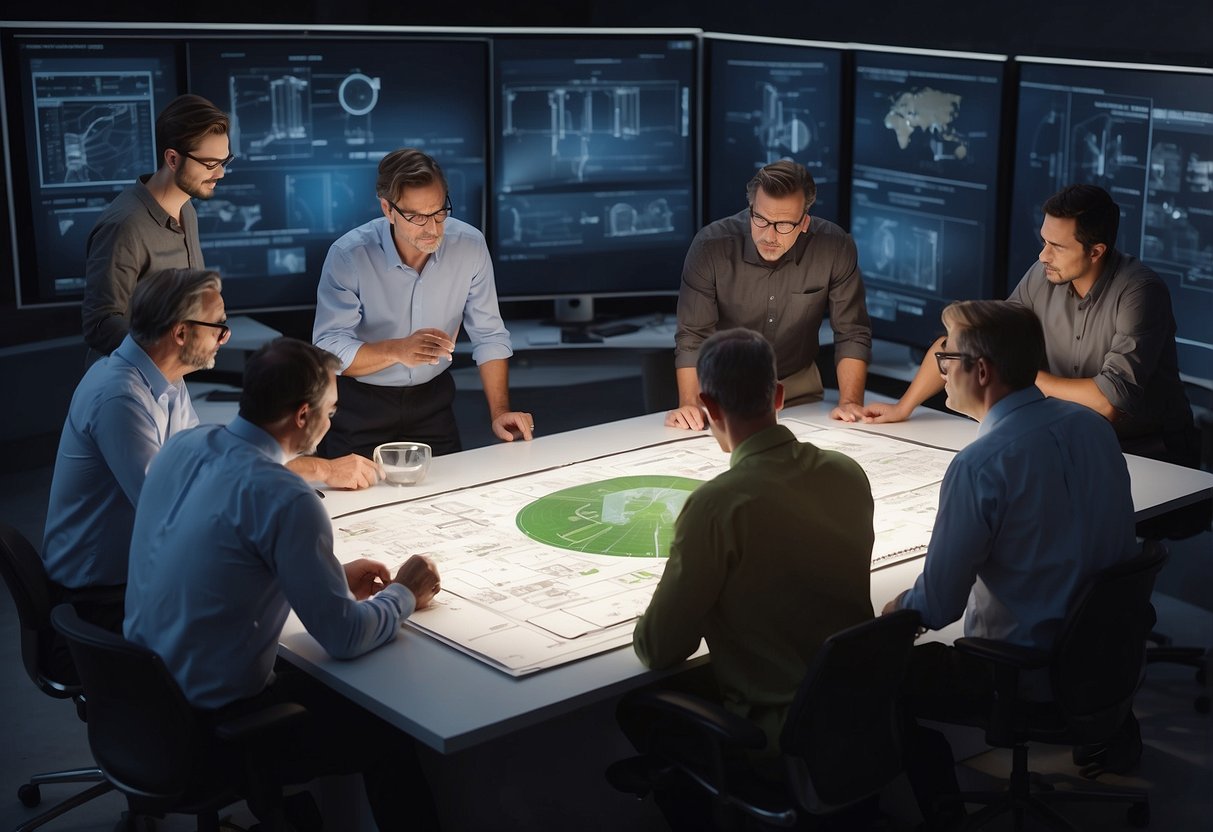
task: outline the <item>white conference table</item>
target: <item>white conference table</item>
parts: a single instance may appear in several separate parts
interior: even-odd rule
[[[340,661],[330,657],[291,614],[283,631],[280,655],[440,753],[457,752],[639,687],[708,660],[703,649],[683,666],[666,671],[650,671],[641,664],[629,646],[517,679],[407,626],[402,628],[394,641],[354,660]],[[423,484],[406,488],[382,484],[360,492],[325,491],[325,505],[331,517],[635,448],[687,436],[684,431],[663,427],[664,414],[657,413],[523,442],[503,443],[435,459]],[[1137,519],[1146,518],[1213,495],[1213,474],[1137,457],[1128,456]],[[920,407],[908,422],[889,425],[858,425],[852,427],[947,449],[958,450],[975,437],[976,422]],[[872,572],[871,589],[875,610],[912,583],[923,567],[920,557]],[[827,419],[831,404],[825,402],[787,409],[786,417],[817,424],[843,425]],[[933,636],[949,640],[960,635],[958,624]]]

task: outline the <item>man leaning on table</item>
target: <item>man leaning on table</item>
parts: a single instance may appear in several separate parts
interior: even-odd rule
[[[437,455],[461,450],[453,406],[455,386],[449,370],[457,332],[462,324],[471,340],[496,437],[504,441],[532,438],[533,416],[510,410],[507,360],[513,352],[499,312],[492,263],[481,231],[451,216],[452,208],[446,178],[437,161],[419,150],[404,147],[385,156],[379,164],[376,191],[382,216],[348,232],[333,244],[320,273],[313,343],[337,355],[342,365],[337,387],[343,404],[321,449],[323,457],[354,453],[370,456],[377,445],[399,439],[429,443]]]
[[[131,542],[124,631],[127,639],[157,652],[193,707],[221,719],[278,702],[299,702],[312,713],[309,722],[273,749],[272,774],[282,785],[328,774],[362,772],[375,820],[381,830],[436,828],[436,813],[410,738],[288,664],[275,669],[277,646],[287,615],[293,608],[310,634],[335,658],[353,658],[394,639],[403,619],[428,604],[440,588],[437,570],[429,559],[415,554],[392,576],[383,564],[362,558],[342,566],[333,554],[333,526],[314,490],[282,464],[313,449],[327,430],[337,402],[335,357],[305,342],[280,338],[262,348],[247,361],[239,414],[228,426],[205,426],[173,436],[152,464],[137,509]]]
[[[871,355],[871,329],[855,244],[850,235],[832,222],[808,214],[816,198],[816,183],[803,165],[785,160],[764,166],[746,186],[748,207],[735,215],[709,224],[696,235],[685,260],[678,303],[675,366],[680,406],[667,414],[666,425],[697,430],[705,426],[695,362],[703,341],[717,331],[742,326],[762,334],[774,347],[778,374],[790,406],[822,399],[822,381],[815,362],[818,354],[818,332],[827,309],[833,331],[839,400],[830,417],[850,422],[862,419],[867,368]]]
[[[884,612],[907,608],[919,611],[925,627],[936,631],[964,616],[964,636],[991,638],[1031,648],[1050,649],[1075,593],[1098,571],[1137,554],[1128,468],[1111,425],[1094,410],[1059,398],[1046,398],[1035,382],[1046,355],[1041,323],[1029,308],[1005,301],[970,301],[951,304],[943,311],[946,339],[932,356],[947,393],[947,407],[981,422],[976,439],[956,454],[946,471],[923,571],[913,586],[885,605]],[[993,677],[988,665],[939,642],[916,647],[905,691],[920,716],[978,725],[987,716],[993,697]],[[1048,678],[1043,674],[1022,680],[1023,692],[1042,701],[1052,698]],[[951,771],[945,767],[935,780],[946,783]],[[1138,730],[1135,721],[1125,729],[1131,736]]]

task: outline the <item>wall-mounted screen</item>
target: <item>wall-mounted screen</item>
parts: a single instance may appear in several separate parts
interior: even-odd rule
[[[18,275],[18,299],[21,304],[76,302],[83,296],[85,248],[88,235],[104,207],[139,175],[152,172],[158,164],[153,131],[156,113],[178,93],[178,49],[173,43],[157,39],[84,36],[72,38],[6,34],[3,43],[6,81],[5,148],[14,201],[10,216],[14,274]]]
[[[1095,183],[1109,192],[1122,209],[1117,248],[1144,260],[1168,285],[1176,320],[1180,370],[1186,375],[1213,383],[1213,70],[1114,66],[1021,59],[1015,170],[1008,274],[1013,284],[1031,264],[1040,248],[1041,204],[1051,195],[1070,183]]]
[[[695,112],[696,40],[688,36],[498,38],[493,42],[494,160],[491,237],[500,296],[539,297],[677,292],[685,249],[699,225],[696,192]]]
[[[825,47],[707,35],[706,39],[704,114],[705,136],[705,219],[710,221],[733,214],[746,207],[745,186],[761,166],[788,158],[804,165],[813,176],[819,192],[811,214],[840,222],[839,184],[842,137],[841,91],[842,50]]]
[[[853,156],[850,221],[866,286],[868,307],[876,337],[925,347],[942,329],[939,312],[952,300],[1002,296],[1004,279],[1002,259],[996,255],[1005,59],[860,50],[855,56]]]
[[[230,308],[263,308],[314,304],[317,278],[331,243],[347,231],[381,214],[375,191],[376,167],[384,155],[403,146],[417,147],[434,157],[444,169],[456,217],[483,229],[487,120],[487,44],[481,41],[275,39],[228,37],[188,42],[190,91],[207,97],[231,115],[231,151],[237,158],[209,201],[195,200],[205,262],[223,274],[225,299]]]

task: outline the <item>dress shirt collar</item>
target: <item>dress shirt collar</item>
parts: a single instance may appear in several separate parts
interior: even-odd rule
[[[238,438],[248,442],[268,457],[281,464],[285,464],[287,460],[285,452],[279,442],[262,428],[246,420],[238,415],[227,426],[227,430]]]
[[[1044,395],[1034,384],[1023,389],[1010,393],[993,405],[986,415],[985,419],[980,423],[977,434],[979,438],[993,431],[999,422],[1004,419],[1012,412],[1021,408],[1044,400]]]
[[[386,261],[389,268],[403,268],[412,269],[402,259],[395,243],[392,223],[384,216],[380,229],[380,241],[386,257]],[[447,244],[445,232],[441,243],[436,251],[429,255],[427,262],[433,261],[437,263],[441,261],[441,256]]]
[[[134,367],[142,376],[153,396],[158,399],[172,390],[176,391],[176,386],[167,380],[159,368],[142,348],[127,334],[112,355],[110,360],[120,360]]]
[[[799,234],[798,238],[791,248],[782,255],[780,259],[772,263],[763,259],[758,252],[751,232],[750,209],[746,208],[738,217],[743,223],[742,233],[743,239],[743,260],[749,264],[762,266],[773,270],[785,262],[789,261],[799,265],[803,259],[813,233],[810,219],[810,228]]]
[[[747,458],[761,454],[779,446],[796,441],[794,434],[786,427],[782,425],[774,425],[758,432],[748,437],[735,447],[730,456],[730,467],[735,467]]]
[[[159,225],[177,231],[180,227],[175,218],[168,214],[151,193],[147,186],[152,174],[144,174],[139,177],[135,183],[134,194],[145,206],[152,217]]]
[[[1099,277],[1094,283],[1084,298],[1080,299],[1078,308],[1084,310],[1097,303],[1120,266],[1121,258],[1120,252],[1114,249],[1109,249],[1104,268]],[[1069,289],[1073,292],[1072,283]]]

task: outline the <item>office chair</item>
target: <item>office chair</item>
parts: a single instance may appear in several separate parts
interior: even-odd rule
[[[84,719],[82,691],[65,648],[57,638],[50,621],[50,588],[43,564],[36,550],[20,532],[5,524],[0,524],[0,573],[8,587],[18,613],[22,659],[27,675],[42,692],[57,699],[76,700],[78,717]],[[18,788],[17,795],[23,805],[31,808],[41,803],[41,785],[60,783],[91,783],[95,784],[18,827],[18,832],[28,832],[113,789],[96,766],[36,774]]]
[[[272,745],[306,717],[305,709],[294,703],[281,704],[209,726],[190,705],[160,658],[151,651],[126,641],[120,636],[81,619],[69,604],[54,607],[50,616],[55,629],[66,638],[87,698],[89,744],[106,780],[127,797],[133,817],[182,813],[196,815],[199,832],[219,832],[219,810],[244,797],[260,820],[263,832],[283,829],[283,802],[278,784],[265,781],[255,755],[259,744]],[[225,768],[229,749],[247,761],[244,772],[234,773]]]
[[[685,693],[645,690],[631,693],[620,702],[620,721],[653,726],[644,756],[616,763],[607,774],[619,789],[644,796],[635,776],[621,775],[621,765],[649,775],[655,788],[674,770],[695,783],[714,804],[712,815],[719,828],[743,827],[747,824],[788,828],[797,824],[801,814],[820,816],[835,814],[875,796],[902,772],[902,743],[898,699],[920,620],[917,611],[904,610],[837,632],[822,644],[797,692],[780,736],[782,784],[756,775],[748,765],[737,766],[747,752],[765,748],[765,734],[755,725],[718,705]]]
[[[1132,714],[1132,702],[1144,669],[1146,640],[1154,617],[1150,602],[1154,581],[1166,558],[1166,550],[1159,544],[1147,543],[1142,554],[1094,575],[1073,601],[1051,650],[1033,649],[985,638],[961,638],[954,647],[993,665],[996,694],[986,726],[986,742],[992,746],[1012,749],[1012,770],[1007,791],[963,793],[942,798],[945,803],[981,803],[987,807],[969,819],[966,829],[980,827],[999,815],[1012,812],[1017,831],[1028,813],[1053,830],[1078,829],[1048,804],[1060,802],[1128,802],[1127,820],[1136,828],[1149,823],[1149,801],[1145,791],[1125,789],[1054,791],[1046,784],[1041,791],[1041,781],[1029,772],[1027,754],[1029,741],[1076,746],[1109,740]],[[1047,668],[1055,700],[1047,703],[1027,701],[1018,697],[1019,672]]]

